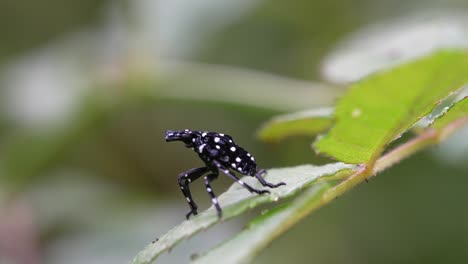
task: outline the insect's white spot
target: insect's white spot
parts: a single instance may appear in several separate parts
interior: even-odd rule
[[[205,132],[203,134],[202,132],[202,137],[204,137],[208,134]]]
[[[189,130],[187,129],[183,130],[186,132],[189,132]]]
[[[215,149],[220,149],[220,146],[218,145],[214,146],[217,148]]]
[[[241,180],[239,180],[238,183],[242,185],[244,185],[244,182]]]
[[[189,203],[190,202],[190,198],[188,197],[186,197],[186,199]]]
[[[207,144],[201,144],[203,145],[199,146],[199,153],[202,153],[204,148],[206,145]]]
[[[216,198],[213,198],[212,201],[213,204],[217,204],[218,202]]]
[[[232,143],[234,141],[230,140],[229,139],[229,143]]]
[[[236,160],[236,162],[241,162],[241,158],[239,157],[237,157]]]
[[[226,135],[222,133],[220,134],[219,135],[223,137],[224,136]]]
[[[230,149],[233,153],[234,151],[235,153],[236,149],[235,147],[231,147]]]
[[[195,142],[195,138],[194,139],[193,137],[192,142]]]
[[[249,153],[247,153],[247,156],[250,157],[252,155]]]
[[[214,140],[214,142],[218,143],[220,140],[220,138],[219,137],[215,137]]]
[[[189,177],[188,182],[191,183],[191,179]]]
[[[184,177],[187,177],[188,175],[189,174],[184,174]]]
[[[224,170],[224,173],[228,174],[229,172],[229,170]]]
[[[233,163],[230,165],[234,168],[236,168],[236,164],[234,163]]]
[[[353,118],[357,118],[358,117],[362,114],[362,110],[359,108],[355,108],[354,110],[353,108],[351,115]]]
[[[255,161],[254,157],[251,157],[251,160],[254,161]]]
[[[212,189],[210,188],[205,189],[209,192],[212,192]]]
[[[238,170],[240,172],[242,172],[242,168],[239,167]]]

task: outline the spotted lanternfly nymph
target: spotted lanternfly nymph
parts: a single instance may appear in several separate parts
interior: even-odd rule
[[[223,214],[220,206],[210,184],[219,175],[219,170],[238,183],[249,191],[258,194],[269,193],[269,190],[259,190],[252,187],[240,179],[230,170],[234,170],[242,174],[256,177],[263,186],[274,188],[285,185],[284,181],[277,184],[268,183],[262,176],[267,172],[263,169],[259,169],[252,155],[241,147],[239,147],[229,135],[221,134],[213,132],[204,132],[185,129],[187,130],[175,131],[168,130],[165,137],[167,142],[172,141],[180,141],[184,142],[187,148],[192,148],[199,156],[205,164],[205,167],[194,168],[178,175],[178,181],[180,188],[190,207],[190,211],[186,215],[187,220],[192,214],[197,216],[197,206],[193,200],[189,188],[189,184],[208,172],[204,179],[206,190],[211,198],[211,200],[217,211],[219,218]]]

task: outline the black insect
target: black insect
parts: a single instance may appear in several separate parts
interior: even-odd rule
[[[263,186],[274,188],[286,184],[283,182],[273,184],[266,181],[262,176],[267,171],[258,168],[254,158],[249,152],[238,146],[230,136],[213,132],[204,132],[185,129],[181,131],[166,131],[166,141],[180,141],[184,142],[187,148],[192,148],[199,156],[205,164],[205,167],[194,168],[179,175],[178,180],[179,185],[190,207],[190,211],[186,215],[187,220],[192,214],[197,216],[197,206],[193,200],[188,185],[206,173],[210,173],[204,177],[206,189],[211,198],[211,200],[217,211],[219,218],[223,214],[220,206],[210,184],[218,175],[220,170],[229,177],[250,191],[258,194],[269,193],[269,190],[259,190],[252,187],[238,178],[230,169],[234,170],[242,174],[256,177]]]

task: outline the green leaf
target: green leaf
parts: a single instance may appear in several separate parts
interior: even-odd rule
[[[241,186],[235,183],[226,192],[219,196],[219,203],[223,208],[223,219],[228,219],[238,215],[247,210],[262,204],[276,202],[280,199],[292,196],[321,177],[334,174],[340,171],[345,170],[354,169],[353,165],[341,163],[334,163],[321,166],[305,165],[295,167],[269,170],[265,178],[269,181],[274,183],[282,181],[287,184],[278,188],[271,189],[271,195],[257,195],[251,194]],[[183,222],[178,226],[174,228],[164,235],[160,237],[158,241],[149,245],[135,257],[131,263],[136,264],[152,263],[161,253],[170,249],[182,240],[191,236],[198,232],[207,228],[218,222],[219,220],[213,207],[210,207],[208,210],[193,218]],[[242,180],[256,188],[263,188],[254,177],[244,177]]]
[[[274,209],[263,215],[256,218],[241,232],[233,238],[217,247],[206,254],[196,259],[194,262],[200,264],[218,263],[221,258],[223,263],[227,264],[242,263],[250,263],[261,250],[268,246],[270,242],[283,233],[302,218],[303,214],[308,212],[312,209],[319,207],[322,203],[320,198],[325,191],[331,188],[332,182],[321,182],[314,185],[303,194],[291,203]]]
[[[330,131],[315,143],[316,150],[347,163],[369,163],[373,164],[383,151],[386,145],[399,136],[430,111],[435,106],[437,102],[468,82],[468,54],[464,51],[441,51],[432,55],[398,67],[388,71],[371,76],[351,86],[348,92],[338,103],[335,114],[336,122]]]
[[[458,122],[460,123],[464,123],[468,122],[468,97],[464,97],[463,99],[459,101],[452,107],[443,115],[436,119],[432,126],[435,129],[440,132],[440,131],[444,129],[450,125]]]
[[[333,110],[330,108],[323,108],[321,109],[316,109],[278,116],[264,124],[258,133],[258,137],[263,140],[272,142],[275,141],[279,141],[287,137],[295,135],[303,135],[314,136],[330,127],[332,123],[332,116]]]

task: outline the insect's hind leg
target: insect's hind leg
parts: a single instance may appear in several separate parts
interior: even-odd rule
[[[208,175],[204,177],[205,187],[206,185],[206,190],[210,196],[212,203],[214,206],[216,208],[218,217],[221,218],[222,214],[222,210],[219,204],[215,194],[210,184],[213,180],[217,178],[218,174],[217,172]]]
[[[208,167],[203,167],[199,168],[195,168],[187,171],[178,175],[178,182],[181,190],[186,199],[186,200],[190,207],[190,211],[186,214],[186,218],[189,219],[189,218],[193,213],[193,215],[197,215],[198,214],[197,210],[198,208],[193,199],[189,188],[189,184],[197,179],[208,171]]]
[[[258,193],[256,194],[270,193],[270,191],[266,190],[262,190],[256,189],[252,187],[240,179],[233,173],[220,163],[216,161],[214,161],[214,164],[224,173],[229,177],[251,192]]]
[[[266,173],[266,170],[264,169],[260,169],[255,175],[255,177],[259,180],[262,185],[263,186],[267,186],[271,188],[276,188],[283,185],[286,185],[286,183],[282,182],[275,184],[267,182],[262,176]]]

